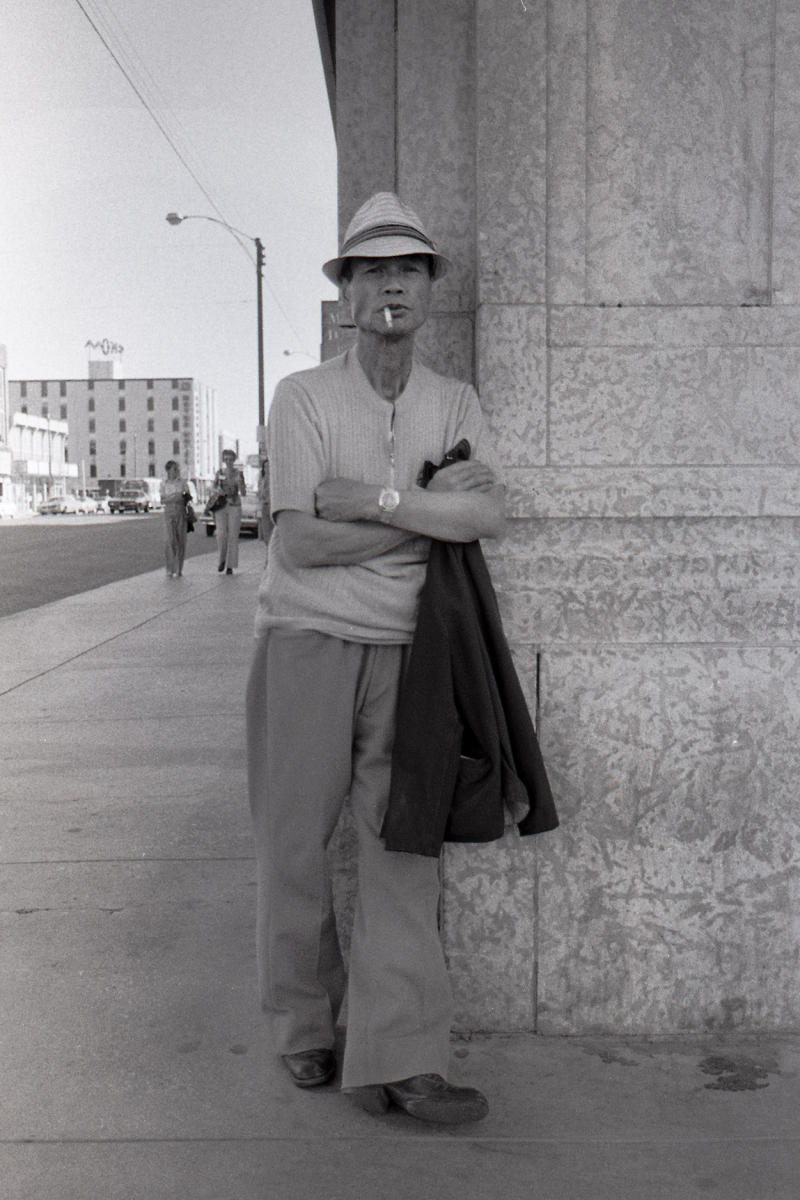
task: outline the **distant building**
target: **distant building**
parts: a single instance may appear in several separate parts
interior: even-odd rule
[[[15,510],[13,482],[13,464],[12,453],[8,443],[8,425],[7,355],[5,346],[0,345],[0,517],[12,515]]]
[[[39,503],[50,496],[76,490],[79,482],[77,464],[67,461],[67,447],[68,427],[65,421],[15,411],[11,418],[8,434],[8,440],[12,461],[12,478],[10,482],[10,498],[14,511],[19,514],[34,510]]]
[[[182,475],[200,481],[212,478],[217,462],[215,391],[192,377],[166,378],[114,378],[115,363],[89,362],[89,379],[45,380],[11,380],[8,384],[10,411],[68,423],[67,456],[88,488],[99,478],[161,477],[167,459],[178,460]]]
[[[346,305],[342,302],[335,300],[321,301],[321,361],[326,361],[341,354],[354,343],[356,331]]]

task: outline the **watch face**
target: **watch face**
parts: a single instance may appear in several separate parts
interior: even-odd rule
[[[380,494],[378,503],[382,511],[387,512],[392,512],[397,508],[400,498],[398,493],[395,489],[384,488]]]

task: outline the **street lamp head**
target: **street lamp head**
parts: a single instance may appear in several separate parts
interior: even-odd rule
[[[166,221],[172,225],[178,225],[184,220],[183,216],[176,212],[171,212],[166,215]]]

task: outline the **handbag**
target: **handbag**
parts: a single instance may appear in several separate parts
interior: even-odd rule
[[[214,489],[210,494],[205,507],[205,513],[211,514],[223,508],[227,502],[227,498],[221,491]]]

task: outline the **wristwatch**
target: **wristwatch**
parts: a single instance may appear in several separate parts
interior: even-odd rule
[[[378,500],[378,506],[380,510],[381,516],[389,515],[396,510],[400,502],[400,496],[397,490],[390,488],[383,488],[380,493]]]

